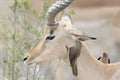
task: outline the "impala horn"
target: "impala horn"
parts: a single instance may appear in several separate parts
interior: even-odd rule
[[[74,0],[58,0],[60,1],[56,1],[56,3],[51,6],[48,10],[47,15],[48,19],[48,23],[46,23],[50,26],[57,26],[58,24],[55,20],[56,15],[61,11],[71,4],[71,2]]]

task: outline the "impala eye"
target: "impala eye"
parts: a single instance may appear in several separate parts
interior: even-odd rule
[[[51,40],[55,38],[55,36],[48,36],[47,35],[46,40]]]

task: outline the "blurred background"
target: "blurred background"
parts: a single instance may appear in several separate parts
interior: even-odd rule
[[[44,62],[44,66],[42,65],[38,66],[36,65],[28,66],[24,64],[23,63],[23,57],[26,52],[30,50],[30,48],[34,45],[41,35],[43,30],[46,19],[46,12],[49,6],[57,0],[0,0],[0,51],[0,80],[45,80],[43,75],[41,78],[40,74],[41,76],[43,73],[47,75],[48,74],[43,72],[47,70],[46,69],[45,66],[49,66],[49,64],[45,63]],[[95,41],[90,41],[86,42],[87,45],[90,52],[97,58],[102,55],[103,51],[107,52],[110,58],[112,63],[119,62],[120,60],[120,0],[74,0],[72,4],[66,9],[65,8],[64,13],[68,13],[72,15],[72,18],[75,26],[81,31],[85,34],[91,36],[95,37],[98,39]],[[41,71],[37,70],[37,66],[38,67],[43,70]]]

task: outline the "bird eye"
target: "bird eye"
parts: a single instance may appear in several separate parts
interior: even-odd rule
[[[46,40],[52,40],[56,37],[54,36],[48,36],[47,35]]]

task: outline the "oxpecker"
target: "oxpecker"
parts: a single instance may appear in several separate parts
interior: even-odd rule
[[[72,72],[74,76],[77,76],[78,75],[77,64],[77,59],[79,56],[81,51],[82,45],[82,43],[78,40],[77,40],[75,45],[69,48],[69,56],[70,64],[72,68]]]
[[[103,56],[98,58],[98,60],[104,63],[109,64],[110,64],[110,59],[108,58],[108,54],[105,52],[103,52]]]
[[[75,39],[77,39],[76,42],[77,43],[73,46],[69,48],[66,46],[67,49],[69,53],[69,58],[70,64],[72,68],[73,75],[76,76],[78,75],[77,64],[77,59],[79,56],[81,52],[82,45],[81,41],[91,40],[95,40],[97,38],[87,36],[85,35],[73,35],[78,38]]]

